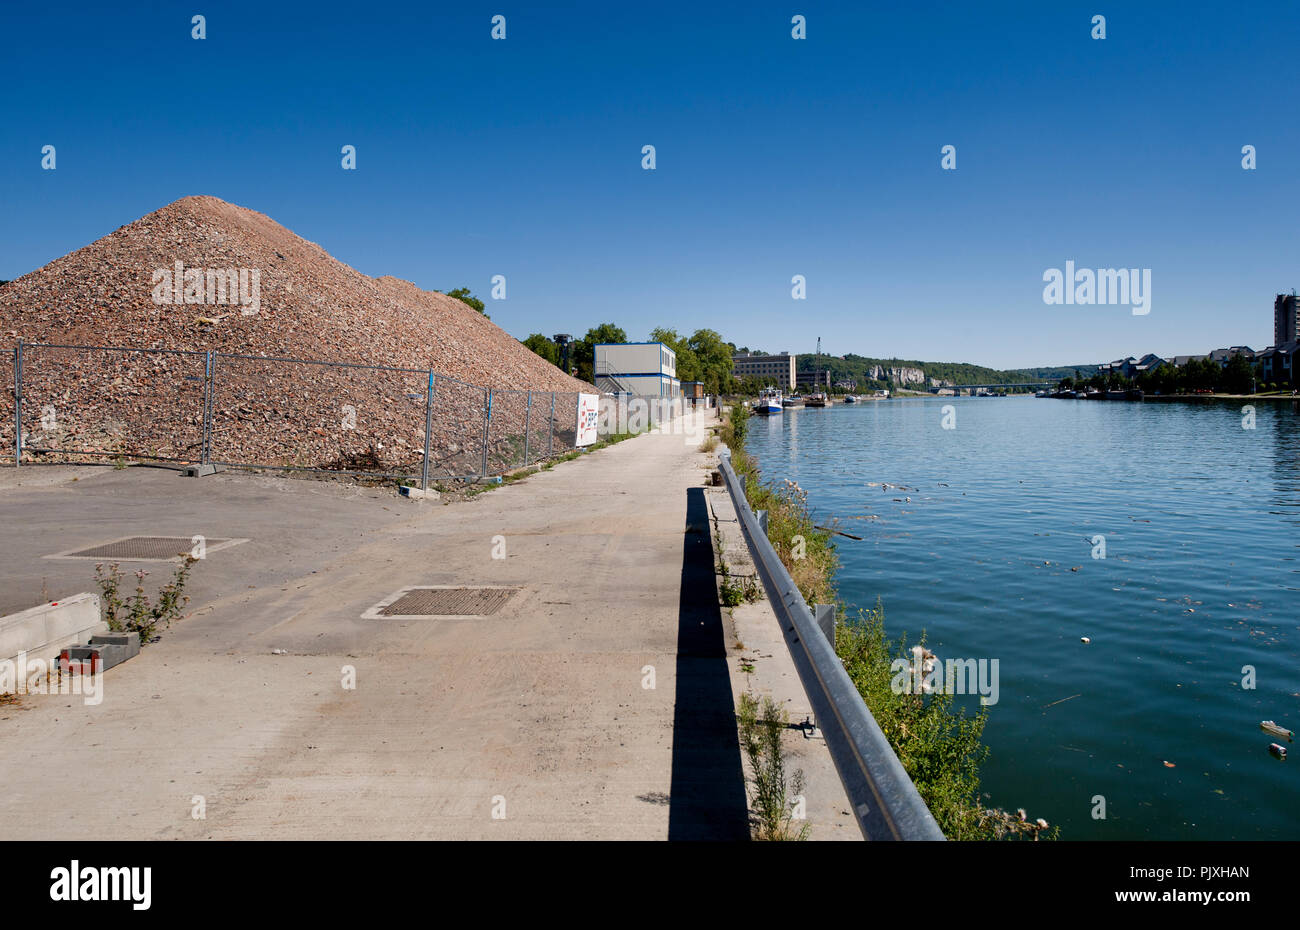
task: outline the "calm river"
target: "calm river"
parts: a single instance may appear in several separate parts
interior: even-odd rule
[[[1241,403],[1095,402],[1016,397],[903,399],[791,411],[750,421],[748,448],[758,456],[766,480],[795,479],[807,492],[818,523],[833,519],[862,542],[837,537],[841,599],[864,608],[882,600],[890,634],[929,632],[929,647],[941,658],[998,659],[1000,692],[984,735],[992,750],[981,784],[989,803],[1059,823],[1063,839],[1300,839],[1300,758],[1293,743],[1288,761],[1273,758],[1261,719],[1300,732],[1300,411],[1293,402],[1257,402],[1254,429],[1244,429]],[[945,404],[952,404],[955,429],[942,428]],[[978,698],[957,698],[974,711]]]

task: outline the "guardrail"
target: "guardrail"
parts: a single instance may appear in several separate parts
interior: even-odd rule
[[[844,668],[830,641],[815,619],[747,501],[743,484],[732,468],[729,450],[722,448],[720,463],[739,521],[804,688],[861,831],[866,840],[945,840],[938,826]]]

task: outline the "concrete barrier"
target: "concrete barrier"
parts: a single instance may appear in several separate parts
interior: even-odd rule
[[[86,644],[91,635],[107,632],[107,626],[101,619],[100,599],[97,594],[83,593],[0,618],[0,661],[16,661],[22,652],[33,658],[53,659],[65,647]]]

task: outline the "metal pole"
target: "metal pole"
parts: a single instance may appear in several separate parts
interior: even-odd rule
[[[529,429],[531,412],[532,396],[532,391],[530,390],[527,397],[527,402],[525,424],[525,435],[524,458],[523,465],[526,467],[529,463]]]
[[[492,393],[489,387],[485,392],[484,421],[483,430],[482,453],[481,478],[487,478],[487,451],[492,398]]]
[[[207,455],[209,461],[212,457],[211,451],[215,429],[214,417],[215,409],[216,363],[219,354],[214,350],[211,351],[210,372],[211,389],[208,401]]]
[[[21,427],[21,416],[22,394],[21,386],[22,378],[23,343],[20,338],[15,351],[15,429],[16,433],[15,458],[15,466],[19,467],[21,463],[21,450],[22,446]]]
[[[427,391],[426,404],[426,431],[422,475],[422,491],[428,491],[429,464],[431,449],[432,407],[434,398],[436,374],[430,369]]]
[[[551,391],[551,407],[550,424],[548,436],[548,458],[552,457],[553,451],[554,430],[555,422],[555,392]]]
[[[200,456],[200,464],[207,464],[210,459],[210,426],[212,382],[212,352],[207,350],[204,354],[205,369],[203,403],[202,430]]]

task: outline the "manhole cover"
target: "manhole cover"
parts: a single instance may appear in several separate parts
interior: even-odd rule
[[[216,538],[197,536],[190,537],[170,536],[132,536],[85,548],[45,557],[51,558],[137,561],[169,561],[178,560],[189,553],[197,553],[205,557],[214,551],[242,543],[248,539]]]
[[[363,614],[364,619],[405,619],[428,618],[457,619],[489,616],[497,613],[518,592],[519,588],[494,586],[414,586],[403,589]]]

